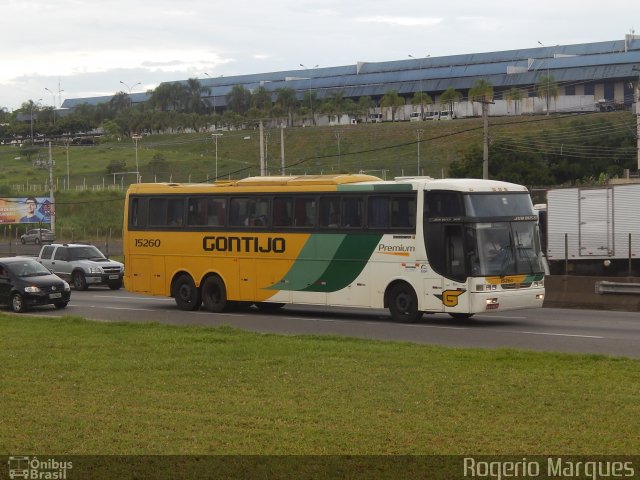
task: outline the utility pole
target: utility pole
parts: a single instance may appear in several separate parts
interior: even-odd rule
[[[134,140],[135,144],[135,149],[136,177],[136,183],[140,183],[140,175],[138,163],[138,141],[143,137],[140,135],[135,134],[130,137]]]
[[[50,195],[50,220],[51,230],[55,235],[55,201],[54,197],[53,176],[53,167],[52,148],[51,141],[49,141],[49,173]]]
[[[281,173],[284,177],[285,173],[285,157],[284,136],[284,124],[281,124],[281,128],[280,130],[281,136],[280,141],[281,139]]]
[[[417,144],[417,168],[418,166],[417,175],[421,177],[420,150],[421,138],[424,131],[423,129],[417,129],[416,132],[416,136],[418,141]]]
[[[489,155],[489,143],[488,120],[488,109],[489,101],[483,100],[482,104],[483,126],[483,179],[489,179],[488,165]]]
[[[260,149],[260,176],[265,176],[265,165],[264,144],[264,130],[262,118],[259,123]]]
[[[222,136],[224,134],[220,133],[213,133],[212,136],[214,138],[215,142],[215,181],[217,181],[218,177],[218,137]]]

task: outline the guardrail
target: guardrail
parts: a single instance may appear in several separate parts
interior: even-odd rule
[[[625,283],[606,281],[596,281],[595,284],[595,293],[600,294],[640,294],[640,283]]]

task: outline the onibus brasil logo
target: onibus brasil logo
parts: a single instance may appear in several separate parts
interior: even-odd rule
[[[22,456],[9,456],[8,464],[9,470],[9,479],[56,480],[64,480],[68,478],[67,474],[73,467],[72,462],[68,461],[59,461],[52,458],[40,459],[36,457]]]

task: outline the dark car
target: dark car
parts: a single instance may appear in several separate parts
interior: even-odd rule
[[[16,313],[24,312],[31,307],[36,306],[53,304],[56,308],[61,309],[66,307],[70,299],[70,287],[68,283],[48,270],[34,259],[26,257],[0,258],[0,304],[7,305]]]
[[[20,239],[22,244],[31,243],[39,244],[44,243],[51,243],[55,241],[55,234],[51,230],[43,228],[36,228],[28,230],[25,234],[21,235]]]

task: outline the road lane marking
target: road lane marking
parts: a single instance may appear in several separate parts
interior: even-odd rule
[[[608,337],[590,335],[572,334],[557,333],[545,332],[539,332],[523,331],[521,332],[515,331],[512,333],[521,333],[533,335],[559,336],[566,337],[588,338],[597,339],[604,339]]]

